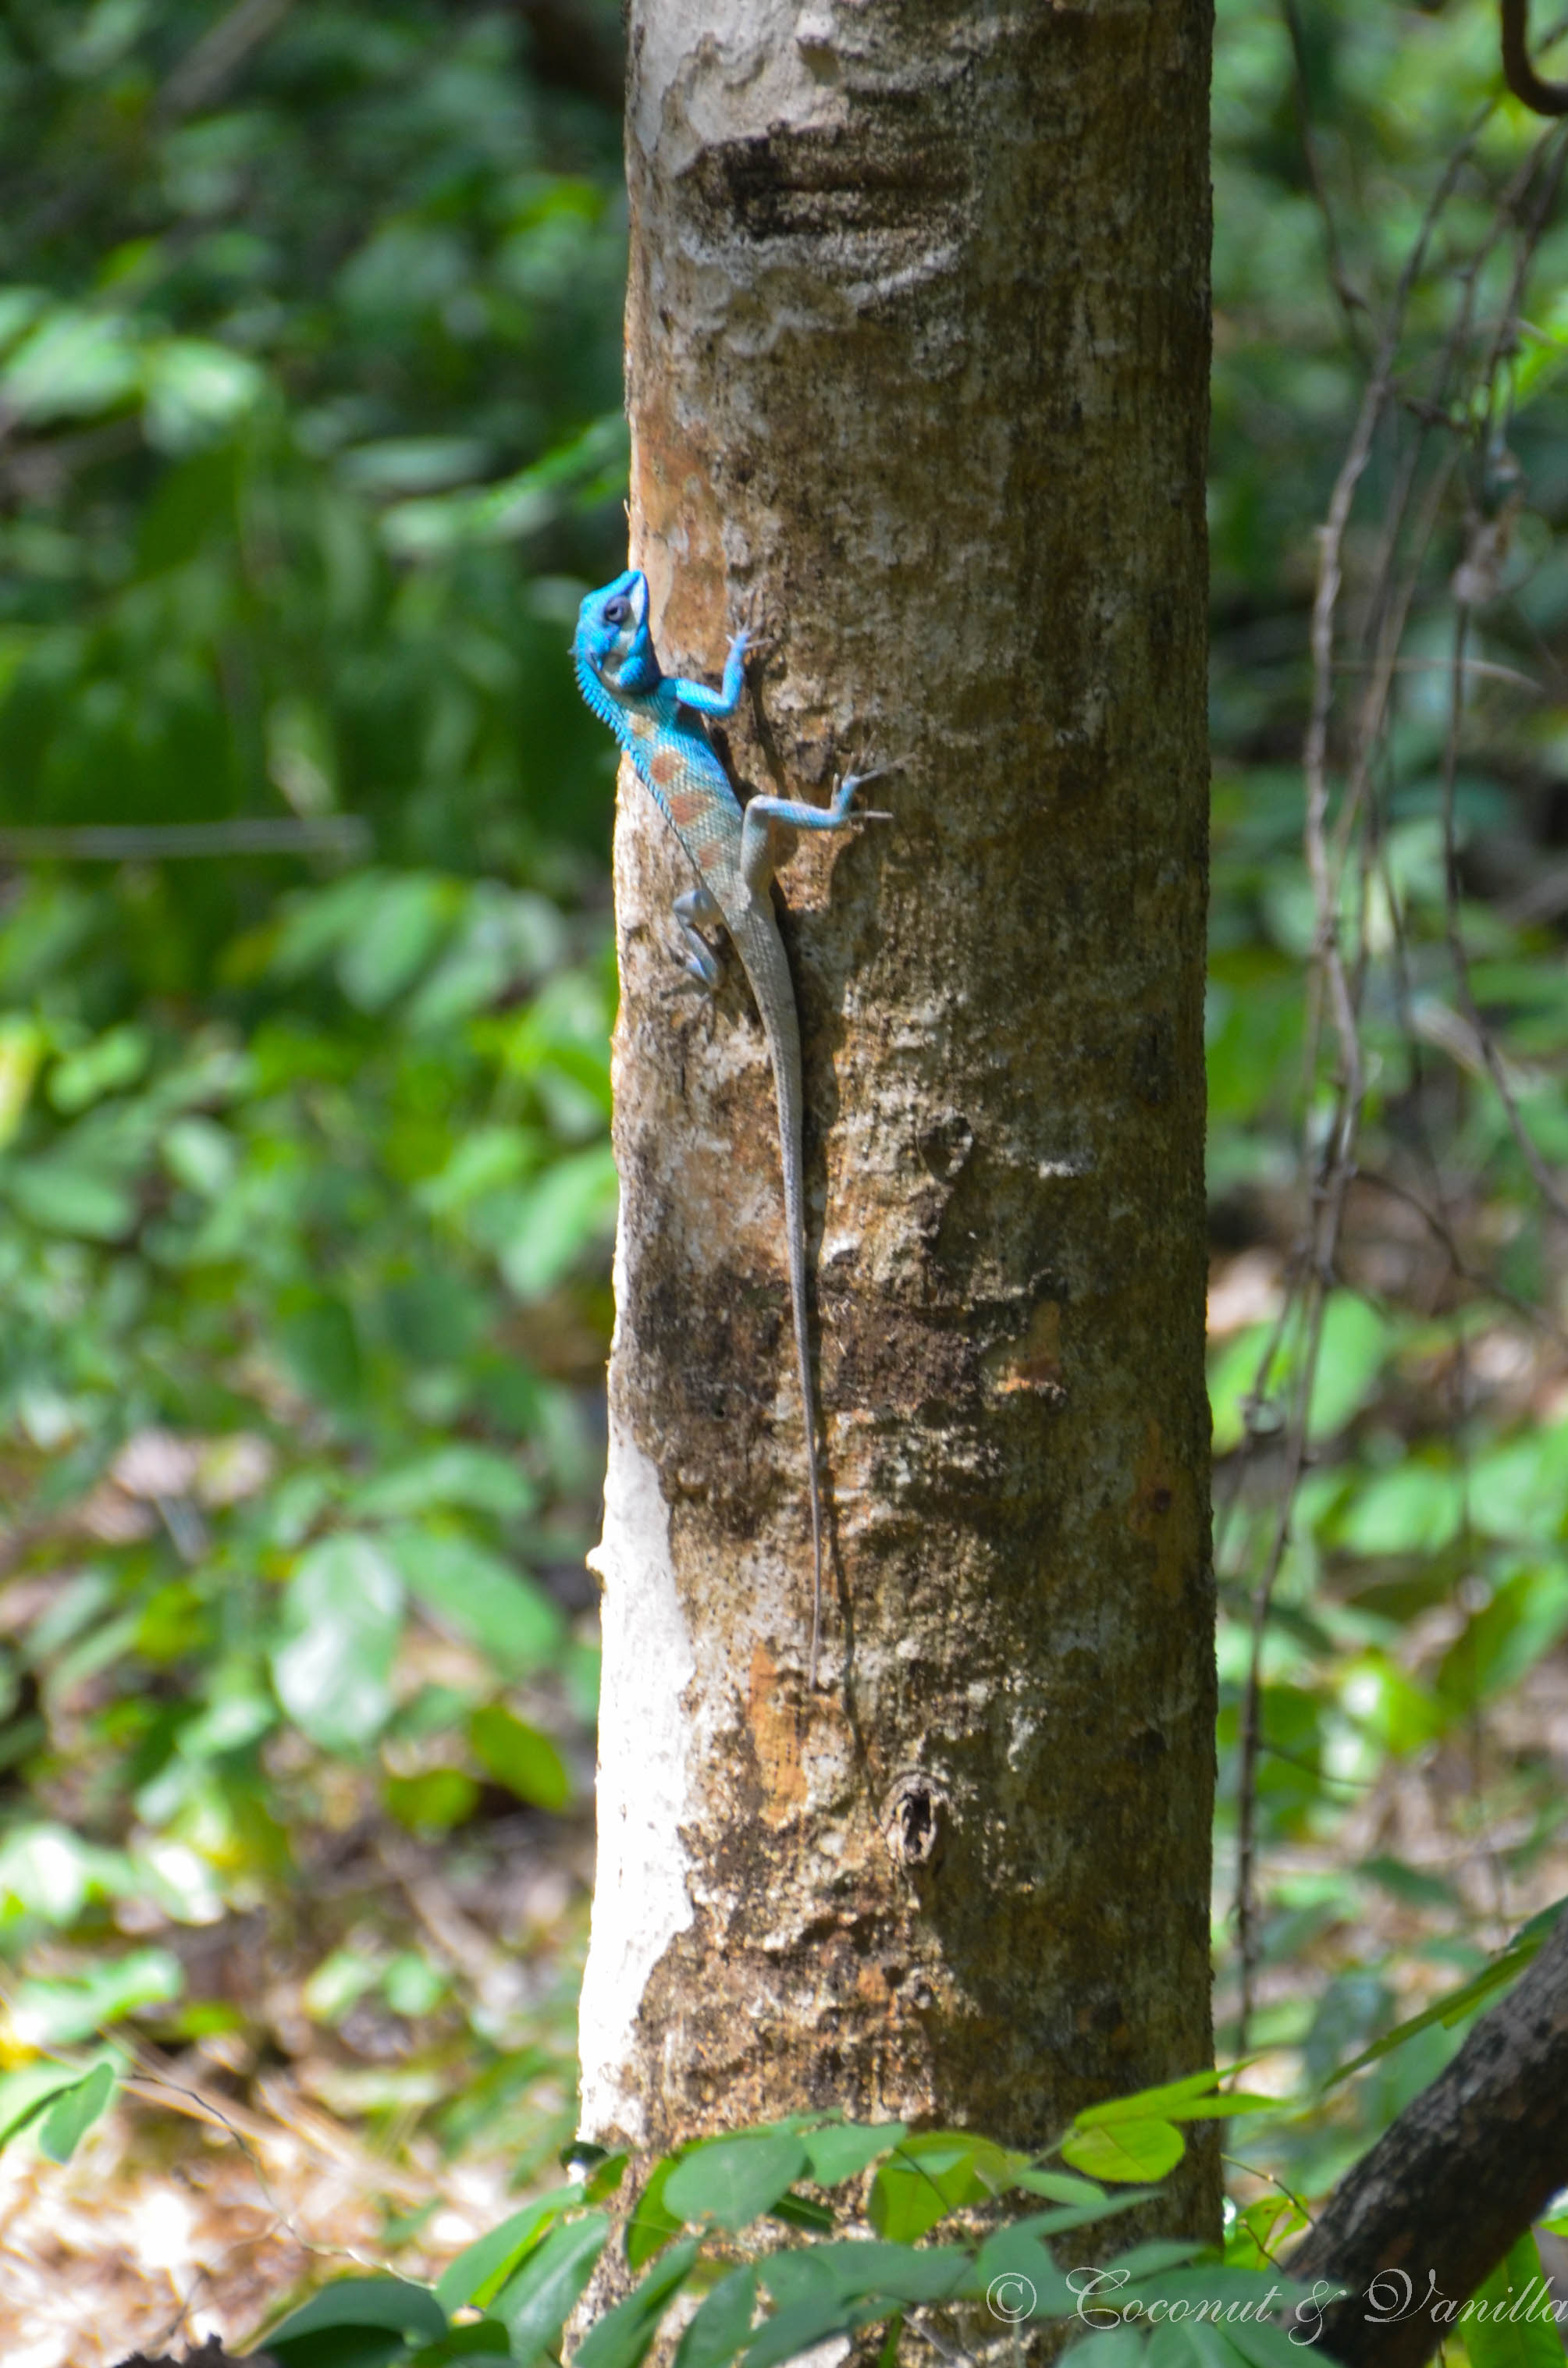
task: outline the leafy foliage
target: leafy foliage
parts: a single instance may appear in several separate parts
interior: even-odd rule
[[[652,2165],[634,2206],[617,2220],[574,2181],[482,2239],[453,2262],[434,2293],[394,2280],[346,2279],[329,2285],[266,2336],[266,2349],[288,2368],[346,2368],[361,2358],[405,2364],[496,2354],[525,2364],[554,2354],[569,2315],[606,2253],[618,2240],[637,2283],[594,2319],[573,2356],[587,2368],[638,2368],[664,2328],[679,2326],[679,2368],[770,2368],[828,2339],[886,2326],[883,2360],[896,2360],[904,2330],[940,2346],[955,2329],[998,2343],[1029,2322],[1068,2321],[1104,2357],[1102,2329],[1113,2329],[1129,2361],[1153,2355],[1172,2363],[1281,2363],[1297,2356],[1286,2329],[1299,2303],[1310,2313],[1312,2300],[1256,2257],[1197,2261],[1192,2245],[1138,2242],[1096,2270],[1062,2272],[1049,2242],[1150,2203],[1151,2188],[1116,2192],[964,2132],[910,2135],[900,2123],[859,2125],[835,2118],[801,2116],[701,2142]],[[1234,2110],[1211,2072],[1080,2114],[1074,2130],[1163,2126],[1166,2112],[1187,2117]],[[776,2229],[800,2229],[793,2182],[808,2174],[821,2191],[850,2190],[818,2207],[819,2226],[786,2243]],[[999,2220],[997,2200],[1017,2192],[1056,2196],[1056,2208]],[[949,2242],[923,2241],[942,2222],[957,2225]],[[467,2303],[481,2315],[447,2321]]]
[[[0,1640],[7,1784],[0,1947],[28,1976],[10,1991],[9,2063],[132,2016],[167,2047],[270,2044],[259,1985],[215,2032],[194,1972],[204,1931],[270,1901],[276,1931],[300,1921],[282,1898],[355,1826],[421,1845],[523,1813],[574,1814],[596,1679],[581,1557],[592,1515],[614,1181],[608,1148],[607,760],[556,686],[575,571],[603,574],[619,535],[619,162],[614,126],[591,100],[540,97],[515,17],[352,6],[239,15],[106,4],[28,7],[0,36],[7,203],[0,211],[0,1485],[10,1508]],[[397,1945],[369,1871],[359,1896],[370,1920],[305,1916],[302,2008],[323,2032],[341,2032],[378,1997],[414,2096],[521,2064],[559,2098],[565,2029],[494,2013],[438,1952]]]

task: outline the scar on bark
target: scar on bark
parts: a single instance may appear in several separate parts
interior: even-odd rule
[[[883,1805],[882,1830],[885,1845],[895,1862],[910,1872],[933,1869],[939,1861],[946,1845],[949,1806],[946,1793],[929,1776],[918,1771],[907,1771],[897,1779]]]

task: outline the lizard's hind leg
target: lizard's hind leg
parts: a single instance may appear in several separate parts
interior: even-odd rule
[[[858,774],[850,774],[836,785],[831,804],[824,809],[801,802],[762,795],[754,796],[745,806],[742,823],[741,870],[747,886],[756,896],[764,893],[773,876],[775,854],[774,825],[790,831],[842,829],[858,821],[892,818],[866,810],[853,811],[852,800],[863,783],[876,779],[892,768],[878,767]]]
[[[699,994],[712,1007],[722,981],[723,971],[720,956],[700,934],[699,926],[722,926],[723,914],[710,890],[703,882],[676,897],[672,907],[681,939],[682,991]]]

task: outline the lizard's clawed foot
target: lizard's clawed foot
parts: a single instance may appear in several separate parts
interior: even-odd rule
[[[869,761],[835,783],[833,803],[834,811],[846,820],[896,820],[892,814],[884,810],[865,809],[853,806],[852,802],[858,791],[869,783],[903,768],[901,760],[891,760],[883,765]]]
[[[754,590],[748,598],[742,621],[733,637],[733,641],[742,643],[747,659],[771,652],[778,645],[778,636],[767,630],[760,594]]]

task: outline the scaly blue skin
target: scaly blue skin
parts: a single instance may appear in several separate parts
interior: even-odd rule
[[[729,717],[740,702],[748,635],[744,631],[731,642],[721,689],[662,674],[650,632],[648,585],[642,571],[630,570],[582,602],[572,652],[579,687],[589,707],[608,724],[672,827],[698,873],[698,884],[674,901],[686,972],[694,985],[710,996],[720,985],[721,968],[699,927],[725,926],[751,984],[767,1037],[776,1088],[794,1333],[806,1439],[813,1567],[812,1615],[808,1687],[814,1691],[820,1639],[823,1548],[817,1429],[807,1324],[801,1048],[795,996],[769,892],[778,851],[775,832],[840,829],[851,823],[850,802],[868,774],[845,778],[827,809],[774,797],[755,797],[743,808],[710,742],[703,719]]]

